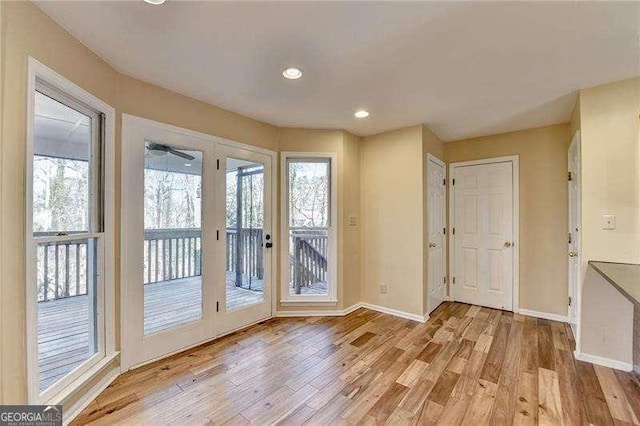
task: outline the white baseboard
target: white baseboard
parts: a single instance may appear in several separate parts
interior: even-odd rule
[[[89,390],[74,404],[64,413],[63,425],[69,425],[88,405],[113,382],[121,373],[119,366],[114,366],[112,370],[108,373],[95,385]]]
[[[402,311],[378,305],[362,302],[359,304],[364,308],[391,315],[423,323],[427,321],[429,317],[428,313],[423,316]]]
[[[321,316],[344,316],[362,307],[360,303],[357,303],[349,307],[341,310],[295,310],[278,311],[275,313],[275,317],[298,317]]]
[[[598,365],[628,372],[633,370],[633,365],[630,363],[594,355],[574,351],[574,355],[576,360],[583,361]]]
[[[391,315],[420,322],[422,323],[427,321],[429,317],[428,313],[422,316],[393,309],[378,305],[371,304],[363,302],[360,302],[342,310],[307,310],[285,311],[277,311],[275,317],[294,317],[317,316],[344,316],[360,308],[364,308]]]
[[[569,323],[569,317],[566,315],[561,315],[550,313],[543,312],[524,309],[518,309],[518,313],[522,315],[534,317],[538,318],[551,320],[560,322]]]

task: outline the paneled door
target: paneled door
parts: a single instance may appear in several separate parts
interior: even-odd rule
[[[274,159],[270,152],[219,143],[216,148],[217,168],[217,217],[222,219],[218,224],[218,244],[222,255],[217,258],[217,326],[218,334],[223,334],[270,317],[272,312],[272,256],[274,241],[272,226],[272,166]]]
[[[123,115],[122,180],[122,315],[122,366],[127,369],[211,339],[215,337],[216,295],[215,284],[216,232],[214,175],[216,168],[214,150],[215,138],[145,119]]]
[[[428,313],[430,313],[444,301],[446,296],[446,266],[445,247],[446,243],[445,234],[446,224],[445,220],[446,204],[446,178],[445,165],[441,160],[429,155],[427,166],[427,198],[428,220]]]
[[[498,309],[509,310],[513,309],[515,247],[516,237],[514,218],[514,161],[498,161],[476,164],[460,163],[452,165],[453,184],[452,189],[453,195],[452,216],[453,268],[452,287],[454,300]]]

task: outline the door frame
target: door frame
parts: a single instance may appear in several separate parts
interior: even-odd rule
[[[127,258],[127,238],[120,238],[120,256],[121,260],[120,271],[120,331],[121,373],[156,361],[216,339],[240,329],[253,325],[256,321],[249,323],[233,330],[221,332],[217,325],[219,321],[215,318],[218,314],[213,307],[214,324],[209,336],[203,339],[176,350],[170,351],[162,355],[140,363],[131,363],[128,354],[133,349],[127,347],[130,325],[125,319],[130,317],[126,310],[129,304],[127,297],[129,289],[128,270],[126,266]],[[277,213],[276,208],[278,183],[275,177],[278,171],[277,158],[277,152],[196,131],[129,114],[123,113],[122,118],[121,130],[124,130],[125,124],[137,123],[176,133],[207,140],[211,142],[214,159],[218,158],[217,154],[219,145],[243,149],[267,155],[271,158],[272,164],[272,216],[271,225],[275,235],[277,231]],[[269,319],[275,315],[277,302],[275,296],[277,276],[276,263],[276,255],[271,255],[271,292],[272,296]],[[120,232],[123,236],[127,235],[127,207],[130,202],[125,200],[126,196],[124,195],[120,205],[121,214]],[[122,194],[128,194],[127,181],[126,177],[130,174],[129,166],[123,156],[121,175],[121,184]],[[212,242],[215,247],[214,256],[220,256],[220,253],[224,254],[224,250],[219,248],[218,244],[221,240]],[[212,186],[214,190],[213,194],[215,198],[216,178],[214,169]],[[220,230],[220,222],[217,218],[214,222],[214,228]],[[121,147],[121,153],[124,157],[126,148],[124,140]],[[214,286],[215,298],[219,299],[217,292],[217,286]],[[274,251],[277,247],[278,242],[274,241]],[[206,311],[203,306],[203,319]],[[178,327],[183,327],[189,324],[185,324]],[[205,244],[203,234],[203,245]]]
[[[443,271],[447,280],[445,284],[445,293],[443,296],[443,302],[451,299],[449,283],[449,272],[447,268],[448,238],[448,234],[445,234],[443,240],[444,247],[443,248]],[[427,153],[426,172],[427,170],[425,186],[427,190],[426,196],[428,201],[429,181],[429,160],[443,167],[445,182],[448,180],[447,173],[447,167],[446,163],[431,153]],[[447,196],[448,189],[445,184],[444,195],[444,212],[443,216],[445,230],[447,227]],[[430,233],[429,224],[429,220],[427,220],[427,245],[429,244],[428,237]],[[427,277],[427,291],[429,294],[429,277]],[[427,214],[430,214],[430,207],[427,205]],[[427,305],[427,311],[430,308],[429,299]],[[429,253],[428,247],[426,247],[427,253]]]
[[[519,237],[519,155],[513,155],[511,156],[505,156],[451,163],[449,165],[449,181],[448,188],[449,210],[449,216],[448,233],[450,241],[449,248],[449,290],[453,284],[453,280],[455,268],[455,239],[453,238],[453,233],[455,214],[455,187],[454,183],[455,175],[455,169],[460,167],[510,162],[512,163],[513,201],[513,266],[512,308],[513,313],[519,313],[519,248],[520,244]],[[449,291],[449,296],[450,300],[454,300],[453,291]]]
[[[576,335],[579,336],[578,332],[580,320],[580,298],[578,289],[580,284],[582,272],[581,247],[581,197],[581,141],[580,132],[578,129],[574,134],[570,145],[567,152],[569,153],[575,143],[576,155],[576,168],[577,166],[576,177],[576,220],[579,230],[577,234],[577,254],[576,259],[577,265],[574,280],[571,279],[573,275],[571,271],[571,265],[569,265],[568,272],[568,297],[571,298],[571,306],[568,306],[567,315],[567,321]],[[571,212],[570,193],[568,193],[568,226],[570,225],[571,217]],[[574,315],[573,319],[571,314],[573,309]],[[570,170],[568,172],[575,172]]]

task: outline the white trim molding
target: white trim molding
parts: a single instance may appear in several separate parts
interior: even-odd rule
[[[280,206],[280,235],[281,239],[280,250],[280,268],[281,272],[280,283],[280,304],[285,305],[307,305],[311,306],[322,303],[327,304],[336,304],[338,300],[338,230],[339,226],[338,209],[338,158],[336,152],[319,152],[281,151],[280,156],[280,194],[281,199]],[[329,203],[328,251],[328,280],[328,295],[305,295],[289,293],[290,270],[289,249],[289,235],[288,198],[289,194],[288,173],[288,163],[290,159],[295,160],[307,160],[312,161],[325,160],[329,161],[330,196]]]
[[[429,318],[428,313],[423,316],[402,311],[378,305],[363,302],[359,302],[347,308],[340,310],[308,310],[286,311],[277,311],[275,317],[302,317],[333,316],[344,316],[350,314],[358,309],[363,308],[387,314],[398,317],[415,321],[422,323],[426,322]]]
[[[626,362],[589,354],[583,353],[576,350],[574,352],[574,356],[576,360],[587,362],[598,365],[606,367],[624,371],[629,372],[633,370],[633,365]]]
[[[556,321],[560,322],[569,323],[569,319],[567,315],[562,315],[544,312],[524,309],[519,309],[517,312],[522,315],[538,318]]]

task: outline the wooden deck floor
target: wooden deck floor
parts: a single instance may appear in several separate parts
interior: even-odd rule
[[[65,299],[39,303],[38,308],[39,323],[38,334],[39,361],[40,367],[40,388],[45,389],[88,359],[94,353],[89,351],[88,296],[78,296]],[[201,318],[201,288],[199,276],[178,280],[168,281],[145,285],[145,333],[148,334]],[[263,291],[252,291],[234,286],[234,274],[227,274],[227,310],[234,310],[263,300]],[[253,288],[262,289],[262,284],[254,283]]]
[[[363,309],[341,317],[276,318],[122,375],[93,401],[76,420],[75,424],[302,424],[452,424],[473,425],[496,424],[593,424],[598,425],[637,424],[640,417],[640,379],[633,373],[625,373],[575,360],[572,351],[574,344],[570,328],[566,324],[457,303],[445,303],[438,308],[427,323],[422,324]]]

